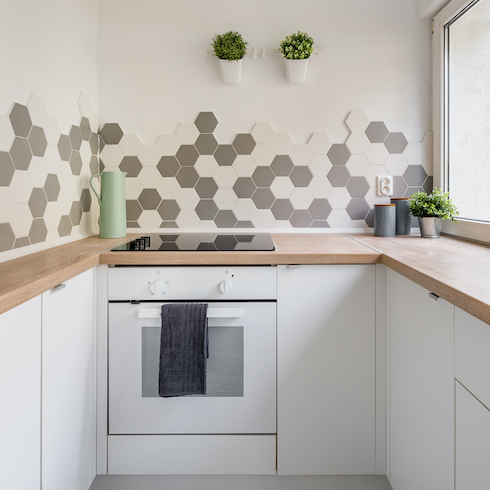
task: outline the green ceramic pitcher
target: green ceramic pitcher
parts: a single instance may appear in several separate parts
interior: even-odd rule
[[[127,236],[126,225],[126,209],[125,186],[125,180],[126,172],[104,172],[93,175],[90,179],[90,185],[98,200],[100,205],[99,234],[99,238],[118,238]],[[92,184],[92,180],[97,176],[101,176],[100,195],[97,193]]]

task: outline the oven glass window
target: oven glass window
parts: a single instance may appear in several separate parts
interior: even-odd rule
[[[243,373],[243,327],[208,326],[209,346],[209,357],[207,361],[207,394],[194,396],[219,397],[243,397],[244,378]],[[158,385],[161,327],[142,327],[142,397],[158,397]]]

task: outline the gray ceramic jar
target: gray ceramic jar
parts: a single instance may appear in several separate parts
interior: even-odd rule
[[[381,237],[391,237],[395,236],[396,230],[396,208],[395,204],[374,204],[374,235]]]
[[[410,198],[391,198],[391,204],[395,204],[396,208],[396,235],[411,235],[411,218],[412,218],[409,205]]]

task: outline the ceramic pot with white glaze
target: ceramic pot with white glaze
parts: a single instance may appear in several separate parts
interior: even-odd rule
[[[234,84],[239,83],[241,79],[242,63],[242,59],[230,61],[228,60],[219,59],[221,73],[224,82],[228,84]]]
[[[286,68],[286,72],[287,78],[290,83],[301,83],[306,80],[306,76],[309,58],[306,59],[285,59]]]

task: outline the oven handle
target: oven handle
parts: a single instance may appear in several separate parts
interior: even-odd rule
[[[243,317],[243,308],[208,308],[207,313],[207,318],[239,318]],[[138,318],[142,319],[155,318],[161,318],[161,308],[148,308],[146,309],[138,309]]]

